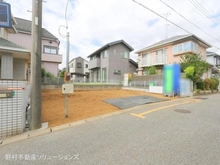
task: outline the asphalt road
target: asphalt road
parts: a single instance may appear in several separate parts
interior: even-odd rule
[[[0,146],[0,164],[6,165],[9,164],[50,164],[57,165],[55,164],[106,165],[158,165],[181,165],[185,164],[194,165],[220,165],[220,106],[219,102],[220,94],[214,94],[201,97],[207,99],[184,99],[168,102],[145,105],[129,112],[83,124],[67,129],[13,143],[6,145]]]

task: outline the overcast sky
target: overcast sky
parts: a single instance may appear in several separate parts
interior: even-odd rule
[[[220,43],[220,5],[219,0],[146,0],[135,0],[159,14],[178,25],[186,31],[183,30],[168,22],[164,19],[155,14],[131,0],[69,0],[67,11],[67,17],[68,29],[70,33],[70,59],[80,56],[87,60],[87,56],[102,46],[110,42],[122,39],[135,49],[131,54],[131,58],[137,62],[137,56],[134,52],[147,46],[164,39],[177,35],[187,34],[187,31],[195,35],[212,45],[216,47],[210,50],[219,53]],[[65,9],[67,4],[67,0],[44,0],[43,7],[43,27],[59,38],[61,43],[59,53],[63,55],[63,63],[58,67],[61,69],[65,67],[66,55],[66,38],[61,37],[58,31],[60,25],[66,25],[65,16]],[[9,3],[10,2],[13,15],[20,18],[31,20],[31,12],[27,12],[27,10],[32,10],[32,0],[4,0]],[[180,14],[200,28],[198,28],[181,17]],[[66,35],[66,29],[61,27],[61,34]],[[168,4],[172,9],[167,6]],[[175,11],[179,13],[178,15]]]

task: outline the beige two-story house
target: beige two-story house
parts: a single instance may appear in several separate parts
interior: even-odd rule
[[[180,58],[182,55],[189,54],[200,54],[202,55],[204,60],[206,60],[206,49],[212,46],[198,37],[192,34],[188,34],[186,35],[180,35],[165,39],[154,44],[146,47],[135,52],[138,54],[138,75],[143,75],[147,73],[145,73],[145,69],[146,67],[155,66],[157,69],[157,74],[162,74],[164,65],[167,64],[179,63],[180,62]]]

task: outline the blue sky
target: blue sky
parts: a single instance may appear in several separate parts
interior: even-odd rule
[[[166,20],[138,5],[131,0],[70,0],[67,9],[68,30],[70,33],[70,59],[81,56],[87,60],[87,56],[102,46],[110,42],[122,39],[129,44],[135,49],[131,54],[131,58],[137,62],[137,56],[134,52],[142,48],[164,39],[166,38],[166,30],[168,37],[185,34],[186,32],[169,23],[169,26],[166,26]],[[196,0],[203,7],[213,16],[214,21],[202,14],[191,2],[195,0],[186,0],[182,1],[172,0],[162,0],[185,17],[205,31],[216,38],[220,38],[220,27],[217,23],[220,19],[220,6],[218,0]],[[66,56],[66,38],[61,37],[58,31],[59,25],[66,25],[65,18],[65,10],[67,0],[46,0],[46,3],[43,3],[43,27],[59,38],[60,42],[60,51],[59,53],[63,55],[63,63],[58,67],[62,69],[65,65]],[[170,8],[165,5],[159,0],[150,1],[142,0],[136,0],[145,5],[159,14],[164,16],[165,13],[170,13],[167,19],[172,21],[188,31],[196,35],[210,44],[220,48],[220,42],[209,36],[182,18]],[[4,0],[11,4],[13,16],[31,20],[31,13],[26,10],[32,10],[32,0]],[[66,35],[66,29],[62,27],[61,31],[62,35]],[[211,49],[214,51],[220,51],[217,49]]]

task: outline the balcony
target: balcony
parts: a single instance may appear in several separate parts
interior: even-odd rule
[[[88,62],[88,69],[90,69],[97,68],[101,66],[101,62],[100,58],[95,58],[97,59],[94,59]]]
[[[52,54],[42,53],[42,63],[44,61],[51,62],[62,63],[62,55]]]
[[[156,56],[155,56],[151,58],[143,59],[141,59],[140,63],[140,67],[146,67],[159,65],[163,65],[167,64],[167,56],[164,54]]]

